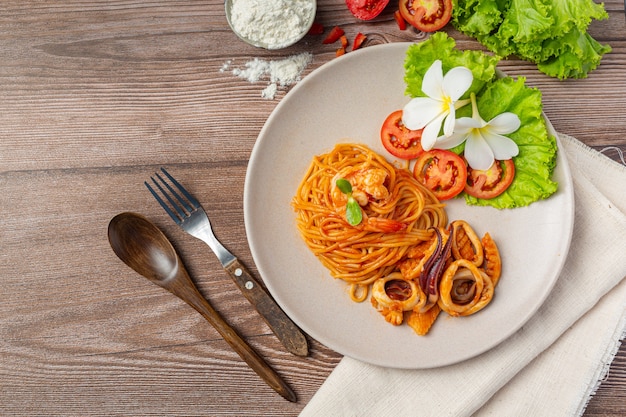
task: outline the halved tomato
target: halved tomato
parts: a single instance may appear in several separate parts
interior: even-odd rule
[[[498,196],[504,192],[510,185],[513,181],[515,174],[515,166],[513,160],[509,159],[504,161],[496,160],[492,166],[486,170],[475,170],[467,166],[467,182],[465,186],[465,190],[468,194],[477,198],[486,199],[490,199]]]
[[[382,143],[386,150],[396,157],[403,159],[413,159],[423,152],[421,144],[421,137],[423,129],[419,130],[411,130],[404,126],[402,119],[402,110],[397,110],[388,115],[381,128],[381,137]]]
[[[448,23],[451,18],[452,12],[452,0],[399,0],[399,9],[402,16],[407,22],[419,30],[425,32],[433,32],[442,28]]]
[[[419,155],[414,166],[414,177],[432,191],[439,200],[446,200],[454,197],[464,190],[467,180],[467,173],[466,164],[463,158],[453,152],[445,150],[433,149],[435,150],[426,151]]]
[[[380,14],[390,1],[388,0],[346,0],[346,4],[348,8],[353,15],[359,19],[364,20],[370,20],[374,18]]]

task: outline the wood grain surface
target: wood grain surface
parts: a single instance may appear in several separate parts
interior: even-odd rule
[[[96,1],[57,1],[3,0],[0,7],[0,202],[3,217],[0,227],[0,416],[295,416],[305,406],[342,357],[310,338],[311,355],[305,359],[288,353],[271,333],[206,246],[177,228],[150,196],[142,183],[161,166],[168,166],[210,213],[215,234],[253,273],[257,273],[246,239],[243,217],[243,185],[250,153],[263,123],[290,88],[280,86],[274,100],[260,97],[267,82],[252,83],[234,75],[231,70],[255,58],[281,59],[306,50],[315,57],[302,76],[335,58],[336,45],[324,45],[320,36],[309,36],[287,50],[267,51],[244,44],[229,30],[221,1]],[[605,1],[610,19],[592,23],[590,33],[614,49],[587,79],[559,81],[539,73],[534,65],[513,58],[502,62],[501,70],[527,78],[527,83],[542,90],[545,112],[557,130],[570,135],[619,161],[626,149],[626,22],[622,0]],[[116,257],[108,244],[106,230],[110,219],[122,211],[135,211],[150,218],[173,240],[197,286],[216,309],[296,391],[299,402],[288,403],[266,386],[202,317],[185,303],[133,272]],[[339,24],[351,40],[359,31],[369,36],[365,47],[376,43],[418,40],[422,34],[397,29],[391,5],[374,21],[357,21],[347,10],[344,0],[318,0],[317,21],[328,28]],[[584,415],[588,417],[626,416],[626,349],[623,345]],[[482,49],[476,41],[448,29],[463,49]]]

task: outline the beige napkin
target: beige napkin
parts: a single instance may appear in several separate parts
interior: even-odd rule
[[[550,297],[530,321],[511,337],[493,349],[477,357],[455,365],[427,370],[401,370],[376,367],[345,356],[302,412],[300,416],[521,416],[580,416],[599,381],[603,378],[624,334],[626,317],[626,168],[618,164],[569,136],[560,135],[562,148],[568,159],[574,182],[575,200],[575,221],[572,242],[565,266]]]

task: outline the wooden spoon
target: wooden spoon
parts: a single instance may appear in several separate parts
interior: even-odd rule
[[[296,395],[292,390],[270,366],[228,325],[199,292],[194,284],[171,243],[158,227],[140,214],[126,212],[116,216],[110,221],[108,229],[108,239],[113,250],[120,259],[134,270],[157,285],[169,291],[187,303],[199,312],[220,334],[241,357],[266,383],[287,400],[296,403]]]

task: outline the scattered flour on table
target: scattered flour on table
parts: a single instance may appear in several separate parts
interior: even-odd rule
[[[272,60],[268,61],[256,58],[245,63],[244,68],[238,67],[232,69],[232,74],[253,83],[264,81],[268,82],[266,88],[261,92],[261,96],[266,99],[274,99],[279,87],[287,87],[296,83],[301,80],[301,75],[304,70],[311,62],[313,57],[311,53],[305,52],[280,60]],[[225,62],[219,72],[224,72],[229,70],[233,64],[232,59]]]

